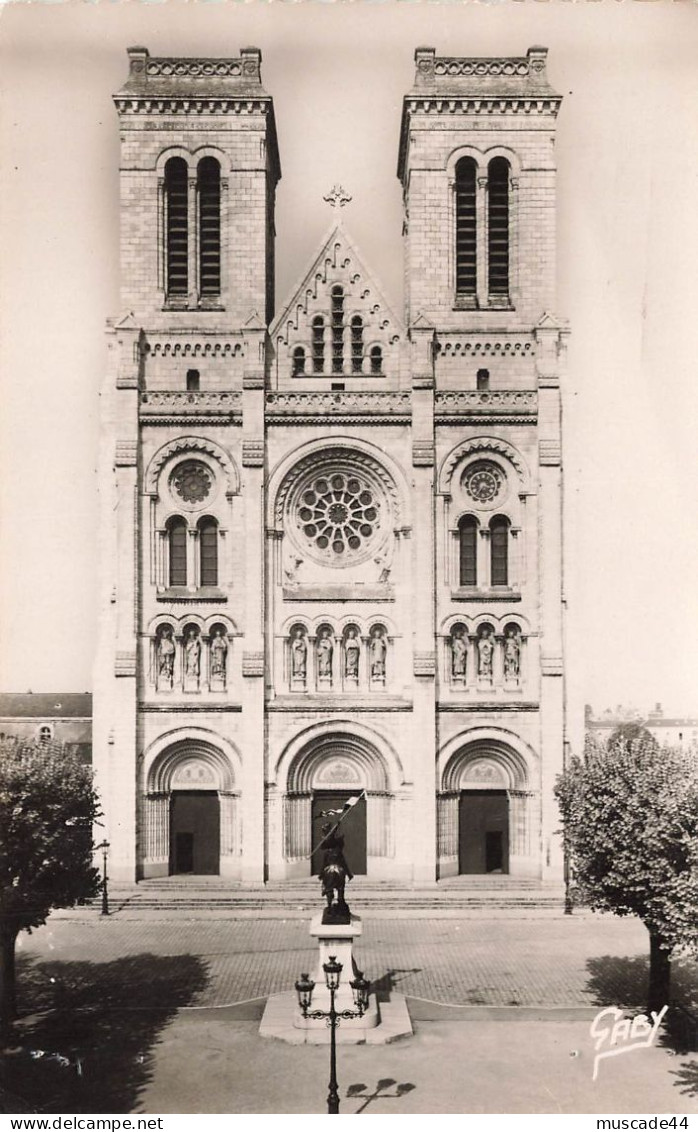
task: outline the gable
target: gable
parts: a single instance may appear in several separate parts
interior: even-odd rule
[[[367,379],[383,388],[399,380],[404,330],[384,299],[377,284],[341,225],[337,225],[332,230],[286,306],[275,321],[270,332],[274,350],[274,367],[278,384],[302,385],[304,380],[313,383],[322,378],[346,379],[354,383]]]

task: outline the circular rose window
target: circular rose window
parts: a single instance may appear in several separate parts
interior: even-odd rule
[[[211,493],[213,477],[208,467],[199,461],[190,460],[180,464],[174,469],[171,478],[171,484],[172,488],[182,501],[192,506],[204,502]]]
[[[297,510],[297,520],[305,537],[321,551],[340,557],[361,551],[372,538],[378,527],[380,506],[374,490],[357,475],[337,472],[329,475],[316,475],[300,494]]]
[[[463,482],[467,494],[478,504],[485,506],[495,502],[502,492],[504,484],[504,477],[500,469],[495,464],[482,462],[470,466],[464,475]]]

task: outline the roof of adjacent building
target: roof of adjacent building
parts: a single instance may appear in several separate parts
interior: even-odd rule
[[[0,693],[0,719],[34,718],[38,719],[73,718],[92,719],[92,693],[28,693]]]

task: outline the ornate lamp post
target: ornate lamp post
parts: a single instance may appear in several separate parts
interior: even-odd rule
[[[106,839],[96,847],[97,851],[102,851],[102,900],[101,915],[105,916],[109,916],[108,889],[107,860],[108,851],[110,847]]]
[[[336,1070],[336,1031],[340,1019],[348,1019],[361,1018],[368,1009],[370,985],[361,972],[350,983],[357,1009],[337,1011],[335,1007],[335,995],[339,987],[342,968],[342,964],[337,961],[335,956],[330,956],[328,961],[322,965],[330,998],[330,1011],[310,1010],[315,982],[309,978],[308,973],[303,973],[295,985],[298,996],[299,1005],[304,1018],[317,1019],[325,1018],[330,1029],[330,1076],[328,1096],[328,1114],[339,1114],[339,1097]]]

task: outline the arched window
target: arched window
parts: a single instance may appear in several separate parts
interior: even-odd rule
[[[504,516],[495,516],[490,523],[490,548],[491,556],[490,585],[495,586],[505,586],[509,584],[508,573],[508,550],[509,522]]]
[[[352,373],[358,374],[362,373],[363,350],[363,324],[361,316],[354,316],[351,321],[351,365]]]
[[[167,297],[188,296],[188,172],[186,162],[181,158],[170,158],[165,165],[164,189],[165,193],[165,246],[166,256],[165,279]]]
[[[477,288],[476,213],[476,166],[473,158],[463,157],[457,163],[455,169],[456,244],[455,249],[456,281],[456,294],[461,295],[475,296]]]
[[[375,346],[371,348],[370,355],[370,366],[372,375],[379,375],[382,371],[382,351],[380,346]]]
[[[332,373],[343,373],[344,355],[343,339],[344,327],[344,293],[341,286],[333,286],[331,293],[331,329],[332,351]]]
[[[199,391],[200,387],[200,374],[198,370],[194,369],[187,370],[186,379],[186,387],[187,391]]]
[[[218,527],[216,521],[211,518],[203,518],[199,524],[200,585],[214,587],[218,585]]]
[[[197,171],[197,181],[199,212],[199,276],[200,294],[205,297],[219,296],[221,289],[221,259],[220,214],[221,189],[220,168],[218,161],[211,157],[205,157],[199,163]]]
[[[180,517],[174,517],[168,524],[169,554],[169,585],[173,587],[178,586],[187,586],[187,557],[186,552],[187,526],[185,520]]]
[[[477,537],[478,525],[476,519],[471,516],[465,516],[460,520],[459,527],[460,571],[460,586],[477,586]]]
[[[305,353],[305,349],[301,346],[296,346],[293,351],[292,376],[295,377],[303,375],[305,372],[305,364],[306,360]]]
[[[312,367],[314,373],[324,373],[324,321],[322,316],[317,315],[312,322]]]
[[[498,157],[491,160],[488,167],[488,291],[491,296],[509,296],[509,165],[505,158]]]

